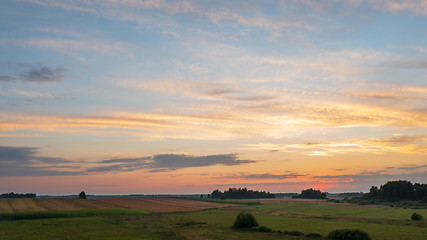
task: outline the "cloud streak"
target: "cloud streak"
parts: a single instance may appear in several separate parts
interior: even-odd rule
[[[184,14],[191,15],[196,18],[202,18],[207,19],[213,22],[217,22],[232,21],[244,25],[254,27],[279,29],[282,28],[296,28],[310,30],[314,28],[300,20],[286,19],[282,16],[278,16],[273,18],[268,16],[260,16],[254,17],[246,12],[260,7],[258,3],[251,1],[246,1],[244,5],[231,3],[225,4],[213,4],[208,2],[204,4],[197,1],[112,1],[60,1],[48,0],[21,0],[43,6],[60,8],[71,11],[79,11],[103,15],[103,16],[115,19],[119,19],[125,21],[133,21],[141,23],[145,23],[152,20],[140,13],[146,13],[151,16],[149,10],[158,10],[167,15]]]
[[[197,156],[181,154],[160,154],[146,157],[134,158],[115,158],[92,162],[92,166],[84,170],[77,162],[63,158],[38,156],[38,148],[32,147],[16,147],[0,146],[0,177],[17,176],[57,176],[80,175],[112,173],[129,172],[140,170],[144,170],[148,172],[169,172],[181,169],[200,167],[207,167],[217,165],[228,166],[232,166],[248,164],[257,162],[252,160],[240,160],[237,154],[224,154],[201,156]]]
[[[273,151],[294,152],[299,152],[314,156],[329,156],[341,154],[356,153],[382,153],[391,152],[409,154],[423,154],[427,153],[427,137],[423,135],[403,135],[399,134],[390,138],[378,139],[360,139],[351,141],[333,142],[313,142],[289,144],[285,145],[268,143],[248,144],[244,144],[243,148],[248,149],[252,149]]]
[[[30,69],[16,75],[4,75],[0,76],[0,82],[16,82],[14,81],[33,82],[40,83],[47,82],[52,82],[61,81],[68,76],[64,74],[66,70],[62,68],[53,68],[46,66],[42,66],[44,67]]]
[[[269,173],[259,174],[242,174],[238,175],[228,176],[228,178],[248,179],[293,179],[305,176],[308,176],[305,174],[299,174],[292,172],[288,172],[284,174],[273,174]]]
[[[71,166],[72,162],[70,160],[63,158],[37,156],[38,148],[28,147],[14,147],[0,146],[0,177],[17,176],[51,176],[74,175],[79,175],[83,172],[73,171],[67,171],[55,170],[56,169],[61,168],[72,169],[77,167],[75,166]]]
[[[151,172],[167,172],[185,168],[202,167],[206,167],[216,165],[220,165],[231,166],[244,164],[255,163],[253,160],[239,160],[237,154],[207,155],[209,156],[195,156],[180,154],[161,154],[149,157],[135,158],[123,158],[103,160],[99,163],[104,164],[114,163],[113,165],[103,166],[98,166],[87,170],[87,172],[93,173],[108,172],[125,172],[145,169]]]

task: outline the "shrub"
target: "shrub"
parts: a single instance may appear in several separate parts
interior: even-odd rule
[[[423,218],[423,216],[422,215],[415,212],[414,212],[411,217],[411,219],[415,221],[420,220],[424,219]]]
[[[258,224],[256,220],[252,214],[248,213],[243,213],[239,213],[234,222],[233,228],[249,228],[253,227],[258,226]]]
[[[321,234],[317,233],[310,233],[306,235],[307,237],[312,238],[323,238],[323,236]]]
[[[272,229],[265,226],[259,226],[257,229],[257,231],[264,232],[273,232],[273,230]]]
[[[335,240],[371,240],[370,236],[365,232],[361,230],[357,229],[341,229],[339,230],[335,230],[329,233],[327,237],[328,239]]]

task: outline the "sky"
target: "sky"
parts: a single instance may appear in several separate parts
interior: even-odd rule
[[[0,192],[31,192],[42,194],[114,194],[204,193],[236,187],[275,192],[297,192],[309,188],[332,192],[367,192],[371,186],[379,186],[389,181],[402,179],[427,184],[427,0],[285,0],[281,1],[231,0],[200,1],[184,0],[171,1],[167,0],[1,0],[0,7]]]

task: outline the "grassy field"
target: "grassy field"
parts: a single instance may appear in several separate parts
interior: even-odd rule
[[[402,240],[406,239],[416,240],[427,239],[427,221],[410,221],[410,215],[414,212],[421,213],[426,219],[427,215],[426,209],[408,209],[384,207],[351,206],[314,204],[302,202],[300,203],[284,203],[253,205],[235,205],[231,207],[220,209],[211,209],[195,211],[163,213],[149,213],[145,211],[128,209],[108,209],[27,213],[10,213],[6,219],[5,214],[0,214],[0,239],[122,239],[254,239],[311,239],[305,236],[300,237],[285,235],[278,232],[267,233],[250,230],[235,230],[230,228],[237,214],[243,211],[253,213],[259,224],[277,231],[299,231],[305,234],[312,233],[319,233],[325,237],[332,230],[344,228],[357,228],[368,232],[373,240]],[[20,216],[14,218],[10,216]]]
[[[221,199],[203,198],[185,197],[172,197],[174,198],[185,199],[197,201],[208,202],[219,203],[230,204],[249,205],[258,205],[261,203],[256,201],[255,201],[229,200]]]
[[[316,216],[317,215],[324,217],[334,217],[369,218],[391,219],[396,220],[409,220],[413,212],[417,212],[424,216],[427,216],[427,209],[408,209],[377,205],[378,206],[370,206],[348,205],[338,204],[328,205],[304,203],[305,204],[267,204],[254,207],[245,207],[241,209],[247,209],[252,211],[256,211],[273,214],[287,213],[290,214],[294,213],[298,215],[302,215],[304,214]]]
[[[53,211],[26,212],[12,213],[0,213],[0,220],[19,220],[38,219],[59,218],[85,217],[102,216],[125,215],[145,214],[150,212],[146,210],[136,209],[87,209],[85,210],[75,210]]]

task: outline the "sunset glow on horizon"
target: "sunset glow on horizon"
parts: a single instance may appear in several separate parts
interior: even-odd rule
[[[401,179],[427,184],[427,2],[423,0],[274,1],[110,0],[4,0],[0,7],[0,192],[34,192],[38,194],[76,194],[84,190],[88,194],[131,194],[204,193],[236,187],[275,192],[298,192],[309,187],[329,192],[365,192],[388,181]]]

